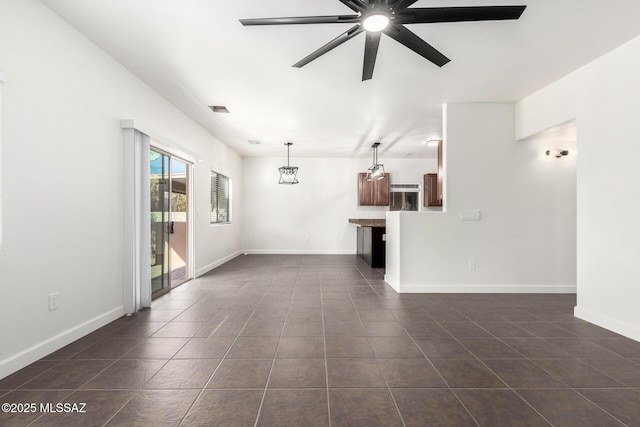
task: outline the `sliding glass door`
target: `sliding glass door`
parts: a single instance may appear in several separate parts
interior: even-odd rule
[[[152,293],[156,297],[185,282],[190,279],[188,259],[188,243],[189,167],[188,163],[152,147],[150,151],[150,202],[151,212],[150,219],[151,271]]]
[[[185,282],[191,278],[188,276],[187,255],[188,247],[187,243],[188,231],[187,223],[188,213],[187,209],[188,203],[188,164],[173,157],[171,160],[171,189],[169,222],[170,238],[169,265],[170,278],[171,286],[175,287]]]

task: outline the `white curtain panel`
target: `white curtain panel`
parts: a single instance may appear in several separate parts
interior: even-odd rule
[[[125,244],[124,257],[124,303],[125,313],[129,314],[151,305],[150,236],[150,186],[149,165],[150,137],[134,128],[124,128],[125,158],[125,177],[124,200],[125,215],[124,240]]]

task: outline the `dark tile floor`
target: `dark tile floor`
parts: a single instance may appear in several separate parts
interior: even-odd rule
[[[369,268],[354,256],[242,256],[156,300],[152,309],[114,322],[0,381],[0,402],[31,403],[86,403],[85,413],[41,413],[39,405],[35,412],[22,414],[0,413],[1,426],[43,425],[204,426],[507,426],[530,425],[578,426],[640,425],[640,344],[572,317],[575,295],[447,294],[398,295],[383,282],[381,272]]]

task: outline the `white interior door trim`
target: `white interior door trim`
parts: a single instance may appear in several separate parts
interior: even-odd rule
[[[153,139],[153,145],[159,149],[193,164],[197,163],[199,158],[197,154],[176,142],[154,131],[146,126],[141,122],[128,119],[130,120],[121,120],[120,124],[122,129],[134,129],[149,136],[152,141]]]

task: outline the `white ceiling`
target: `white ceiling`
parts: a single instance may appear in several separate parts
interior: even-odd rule
[[[348,29],[352,24],[332,24],[244,27],[237,20],[241,18],[349,14],[353,12],[337,0],[40,0],[193,119],[243,156],[285,156],[284,141],[292,141],[291,157],[371,157],[371,143],[381,141],[379,157],[435,157],[435,150],[425,146],[425,140],[441,136],[442,105],[449,102],[517,101],[640,34],[640,0],[420,0],[411,7],[527,4],[527,8],[518,21],[473,22],[411,25],[407,27],[452,59],[441,69],[386,36],[382,38],[372,81],[361,82],[364,42],[363,33],[300,69],[290,66]],[[207,105],[226,105],[231,114],[213,114]],[[248,140],[262,141],[261,145],[249,145]]]

